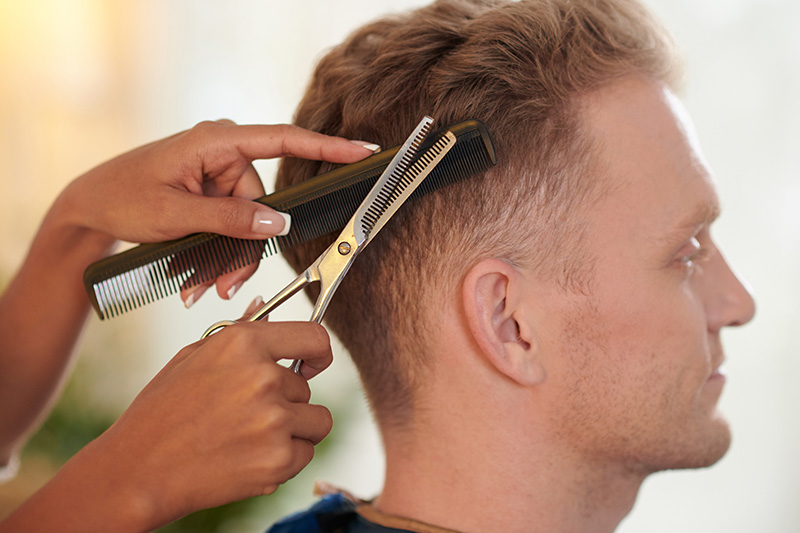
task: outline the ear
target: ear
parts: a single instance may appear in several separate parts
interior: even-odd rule
[[[528,386],[541,383],[545,377],[540,350],[530,318],[531,314],[525,307],[531,303],[525,301],[522,276],[520,272],[504,261],[492,258],[480,261],[469,270],[462,285],[462,300],[468,328],[475,342],[491,364],[500,372],[518,383]]]

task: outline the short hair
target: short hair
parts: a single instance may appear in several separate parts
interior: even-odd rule
[[[579,207],[597,188],[602,171],[594,156],[596,143],[581,126],[580,96],[626,76],[642,75],[674,87],[681,75],[670,37],[641,4],[632,0],[444,0],[408,13],[389,16],[358,29],[320,61],[294,119],[297,125],[327,134],[367,140],[389,147],[401,144],[423,115],[433,115],[440,127],[474,117],[487,125],[496,146],[498,164],[488,171],[404,206],[353,266],[332,301],[325,321],[349,351],[358,369],[373,410],[380,423],[399,425],[409,422],[414,406],[414,391],[424,380],[437,311],[456,302],[453,292],[468,268],[484,257],[497,257],[516,265],[526,265],[568,290],[586,290],[592,261],[581,252]],[[324,170],[319,163],[286,158],[278,171],[276,189],[306,180]],[[332,235],[286,251],[285,257],[297,271],[307,267],[333,239]]]

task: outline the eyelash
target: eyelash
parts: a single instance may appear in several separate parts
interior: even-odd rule
[[[707,247],[701,246],[697,238],[696,237],[691,240],[693,247],[691,252],[678,258],[678,263],[680,263],[682,267],[688,270],[692,270],[701,262],[709,257],[712,251]]]

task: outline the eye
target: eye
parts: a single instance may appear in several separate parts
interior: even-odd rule
[[[687,270],[694,270],[696,266],[710,255],[710,249],[701,245],[697,237],[693,237],[689,242],[679,253],[677,261],[681,267]]]

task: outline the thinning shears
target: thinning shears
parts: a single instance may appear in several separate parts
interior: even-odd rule
[[[261,320],[299,291],[312,283],[319,281],[321,286],[310,320],[320,323],[333,295],[356,258],[438,163],[456,143],[456,136],[448,130],[417,158],[417,152],[432,126],[434,119],[425,116],[394,157],[336,240],[303,272],[288,285],[251,315],[246,321]],[[237,321],[225,320],[213,324],[203,335],[203,339],[227,326],[233,325]],[[291,367],[298,374],[303,361],[297,360]]]

